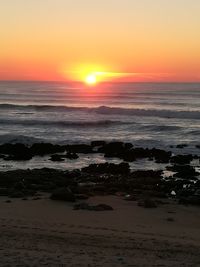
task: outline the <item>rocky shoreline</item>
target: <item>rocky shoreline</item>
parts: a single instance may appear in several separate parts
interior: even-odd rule
[[[96,195],[118,195],[129,201],[137,201],[139,206],[154,207],[165,201],[154,201],[159,198],[165,199],[173,197],[178,203],[183,204],[200,205],[200,184],[199,173],[197,169],[200,157],[196,155],[174,155],[171,151],[167,151],[155,148],[151,149],[139,147],[135,147],[130,143],[116,142],[94,141],[89,145],[84,144],[68,145],[56,145],[48,143],[36,143],[31,146],[27,146],[23,144],[6,144],[0,145],[0,158],[6,161],[10,161],[14,160],[21,161],[27,161],[36,156],[41,156],[49,155],[49,158],[52,162],[52,168],[54,161],[73,160],[77,159],[80,154],[101,153],[106,158],[119,158],[122,162],[118,164],[110,163],[91,164],[85,168],[69,171],[50,168],[4,171],[0,172],[0,196],[16,197],[26,199],[31,196],[36,198],[40,192],[47,192],[51,195],[50,198],[56,200],[71,201],[73,202],[83,200]],[[172,175],[164,178],[162,170],[131,170],[128,164],[142,158],[159,163],[167,163],[166,170],[172,171]],[[197,163],[196,168],[192,163],[195,159]],[[83,205],[75,208],[81,208],[86,209],[87,207]]]

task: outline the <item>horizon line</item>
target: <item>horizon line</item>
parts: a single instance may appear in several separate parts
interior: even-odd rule
[[[197,84],[200,83],[200,79],[199,81],[103,81],[99,82],[99,84],[118,83],[177,83],[181,84],[195,83]],[[82,81],[66,80],[27,80],[22,80],[18,79],[14,80],[8,79],[10,80],[1,80],[0,78],[0,82],[45,82],[50,82],[67,83],[74,83],[83,84],[83,82]]]

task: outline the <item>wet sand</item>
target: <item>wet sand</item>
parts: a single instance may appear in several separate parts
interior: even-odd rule
[[[82,210],[73,210],[73,204],[62,202],[49,200],[47,195],[43,195],[42,199],[25,201],[18,199],[13,199],[11,203],[6,203],[7,198],[3,197],[0,198],[0,208],[1,212],[0,221],[1,234],[0,243],[0,267],[17,266],[22,267],[27,266],[95,266],[104,266],[108,267],[115,266],[192,266],[200,266],[200,228],[199,226],[200,218],[199,207],[177,205],[174,201],[167,200],[168,204],[160,205],[154,209],[146,209],[142,207],[138,207],[136,202],[127,201],[115,196],[93,197],[88,200],[89,203],[97,204],[104,203],[112,206],[114,210],[101,212]]]

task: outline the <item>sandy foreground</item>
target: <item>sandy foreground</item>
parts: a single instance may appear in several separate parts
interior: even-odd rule
[[[0,227],[1,231],[0,246],[0,267],[17,266],[21,267],[28,266],[89,266],[93,267],[102,266],[110,267],[123,266],[196,266],[200,266],[200,211],[198,207],[186,206],[178,205],[172,202],[168,204],[161,205],[157,208],[153,209],[146,209],[142,207],[138,207],[136,202],[130,202],[114,196],[94,197],[89,200],[90,203],[98,204],[102,203],[110,205],[114,208],[114,211],[105,211],[101,212],[82,210],[73,210],[73,204],[63,202],[51,201],[45,195],[42,199],[25,201],[18,199],[13,199],[11,203],[5,203],[6,198],[0,197]]]

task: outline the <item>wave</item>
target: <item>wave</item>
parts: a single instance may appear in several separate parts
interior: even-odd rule
[[[0,104],[0,109],[19,110],[27,111],[27,110],[39,112],[87,112],[91,113],[91,112],[100,114],[109,115],[119,115],[138,116],[159,117],[166,118],[170,118],[193,119],[200,119],[200,110],[187,111],[185,110],[174,110],[160,109],[162,110],[156,109],[146,109],[130,108],[114,107],[104,106],[94,107],[82,107],[64,106],[42,105],[25,105],[5,104]]]
[[[188,131],[188,134],[199,136],[200,134],[200,129],[196,130],[194,130]]]
[[[7,143],[18,143],[29,144],[27,145],[31,144],[45,141],[41,138],[39,138],[23,135],[7,134],[2,134],[4,135],[0,135],[0,144]]]
[[[157,131],[178,131],[182,128],[180,126],[168,125],[145,125],[141,127],[143,128],[142,129],[146,130]]]
[[[25,119],[27,120],[0,119],[0,124],[13,125],[32,126],[48,126],[67,127],[98,127],[115,125],[122,124],[130,124],[130,122],[125,122],[112,120],[108,120],[88,121],[59,121],[35,120],[31,120]]]

